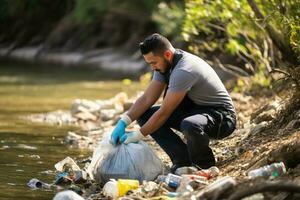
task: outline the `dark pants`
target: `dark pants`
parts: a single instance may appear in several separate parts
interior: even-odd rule
[[[157,130],[151,134],[152,137],[168,155],[173,163],[179,166],[185,166],[196,165],[202,168],[206,168],[215,165],[215,159],[212,151],[209,145],[209,138],[221,139],[231,134],[235,130],[236,120],[235,113],[226,107],[215,107],[201,106],[194,103],[186,96],[184,99],[173,112],[166,122]],[[161,107],[159,106],[153,106],[142,115],[137,121],[140,126],[146,123],[151,116]],[[187,144],[183,142],[179,136],[171,130],[171,128],[175,129],[183,133],[187,140]]]

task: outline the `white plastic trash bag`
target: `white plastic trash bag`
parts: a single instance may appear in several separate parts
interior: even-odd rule
[[[97,167],[101,164],[103,160],[109,153],[113,151],[114,147],[109,141],[110,139],[110,135],[112,134],[106,133],[104,134],[103,135],[102,139],[99,143],[96,149],[94,150],[90,165],[86,168],[88,169],[86,170],[89,175],[89,177],[93,180],[96,178],[94,177],[97,173]]]
[[[104,184],[111,179],[135,179],[141,182],[144,180],[149,181],[154,180],[157,176],[163,172],[163,165],[160,159],[156,156],[152,150],[145,142],[141,141],[137,143],[122,144],[115,147],[109,143],[109,139],[107,138],[102,139],[107,141],[102,141],[97,149],[99,154],[99,152],[102,145],[102,152],[104,152],[101,157],[98,154],[98,162],[94,161],[95,151],[92,159],[91,168],[93,167],[93,175],[96,181],[101,184]],[[108,149],[109,150],[103,149],[103,147]]]

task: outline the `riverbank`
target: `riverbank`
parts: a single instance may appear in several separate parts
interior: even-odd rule
[[[21,62],[25,62],[33,64],[53,64],[68,67],[95,68],[131,76],[145,72],[147,67],[139,51],[131,53],[126,52],[125,50],[114,48],[110,48],[96,49],[88,51],[53,51],[44,51],[41,47],[25,47],[11,50],[9,47],[4,47],[0,48],[0,59],[5,60],[12,60]]]
[[[299,184],[299,154],[299,126],[300,118],[298,106],[299,100],[291,98],[287,98],[288,92],[280,97],[276,95],[249,95],[232,92],[231,95],[237,111],[238,117],[237,130],[230,136],[222,140],[211,140],[211,146],[216,156],[217,162],[217,166],[220,170],[220,175],[209,180],[209,184],[225,176],[229,176],[235,179],[238,184],[230,190],[233,193],[240,190],[247,190],[254,182],[258,185],[265,184],[264,180],[249,180],[247,176],[248,171],[276,162],[284,162],[287,169],[287,173],[275,179],[279,181]],[[68,144],[77,149],[94,149],[105,133],[110,133],[120,114],[128,109],[129,105],[134,101],[135,97],[128,101],[127,97],[120,101],[119,96],[124,97],[124,93],[116,95],[114,98],[94,101],[84,100],[74,102],[70,111],[75,122],[79,123],[83,122],[85,131],[79,131],[80,135],[73,132],[68,132],[64,141]],[[168,157],[154,141],[150,136],[143,140],[148,143],[164,164],[170,167],[171,163]],[[83,196],[88,199],[104,199],[102,188],[98,188],[97,192],[92,194],[83,190]],[[52,117],[60,120],[60,115],[55,115],[55,113],[49,113],[41,117],[45,119]],[[128,199],[142,198],[139,193],[134,192],[127,196]],[[201,189],[190,192],[190,195],[197,195],[201,194]],[[129,129],[133,130],[139,127],[134,122]],[[280,193],[270,195],[275,198],[284,195]],[[294,110],[288,114],[287,110]],[[217,195],[225,195],[227,200],[226,193],[222,194]],[[292,196],[286,195],[287,199]],[[283,121],[283,117],[287,119]],[[92,122],[93,126],[89,126]]]
[[[25,47],[14,49],[9,48],[11,47],[0,47],[0,62],[7,61],[25,63],[33,65],[52,65],[61,66],[67,68],[96,69],[103,70],[110,74],[110,77],[116,76],[125,78],[126,76],[137,79],[146,72],[150,71],[150,67],[145,62],[139,50],[131,51],[121,48],[110,48],[96,49],[88,51],[71,51],[53,50],[49,51],[43,50],[43,48],[38,46],[34,47]],[[237,68],[230,69],[213,61],[207,60],[207,61],[214,69],[222,80],[223,81],[239,78],[239,76],[246,76],[248,75],[241,70],[237,70]]]

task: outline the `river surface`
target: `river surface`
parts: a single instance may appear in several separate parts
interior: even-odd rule
[[[78,127],[68,126],[58,126],[39,123],[32,123],[21,118],[25,116],[36,113],[43,113],[60,109],[65,110],[69,109],[73,100],[77,98],[81,98],[93,100],[110,98],[119,92],[124,91],[130,96],[136,94],[136,90],[141,90],[142,86],[136,82],[124,85],[116,76],[109,73],[97,70],[85,69],[68,69],[55,66],[37,66],[13,63],[2,63],[0,66],[0,200],[9,200],[18,199],[22,200],[49,199],[53,198],[55,191],[37,190],[31,190],[26,184],[32,177],[51,184],[55,179],[55,171],[54,164],[68,156],[78,160],[83,160],[92,154],[88,151],[84,151],[68,147],[63,142],[64,137],[68,131],[75,131],[79,129]]]

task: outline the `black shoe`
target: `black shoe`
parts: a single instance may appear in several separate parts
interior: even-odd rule
[[[200,170],[201,169],[207,169],[211,167],[216,165],[216,163],[214,162],[206,162],[208,163],[201,164],[197,164],[193,163],[192,166],[195,167]]]

